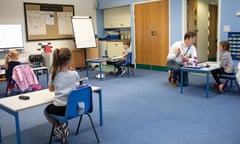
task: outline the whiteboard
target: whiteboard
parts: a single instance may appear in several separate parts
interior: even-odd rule
[[[0,24],[0,49],[5,49],[14,48],[18,49],[18,48],[20,49],[24,47],[23,37],[22,26],[21,24]]]
[[[75,39],[76,48],[91,48],[96,47],[96,43],[94,30],[93,27],[92,18],[88,16],[73,16],[72,19],[73,30]]]

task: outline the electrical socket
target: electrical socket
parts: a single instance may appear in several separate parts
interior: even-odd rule
[[[236,16],[240,17],[240,12],[239,10],[236,14]]]

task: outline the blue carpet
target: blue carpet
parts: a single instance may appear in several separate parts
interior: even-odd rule
[[[118,77],[106,74],[105,79],[101,80],[94,78],[98,71],[90,71],[89,76],[89,82],[90,84],[102,87],[103,93],[103,126],[99,127],[98,108],[98,99],[94,97],[94,111],[92,115],[102,144],[240,144],[240,127],[239,123],[240,119],[240,102],[239,91],[235,88],[227,88],[223,94],[218,94],[217,90],[210,86],[209,98],[205,98],[205,77],[191,74],[189,75],[190,83],[189,87],[184,87],[184,93],[180,94],[179,86],[174,88],[170,86],[167,80],[168,73],[159,71],[141,70],[137,69],[134,76],[126,77]],[[47,144],[49,137],[51,126],[46,120],[43,115],[43,110],[46,106],[42,106],[35,108],[20,112],[20,116],[23,144]],[[71,120],[69,126],[72,133],[69,142],[71,144],[95,144],[96,140],[87,117],[85,117],[82,126],[78,135],[73,134],[77,124],[77,119]],[[16,143],[15,127],[14,118],[5,112],[0,111],[3,140],[3,144],[11,144]],[[41,84],[46,88],[45,75],[40,76]],[[1,82],[0,86],[1,90],[1,97],[5,90],[5,83]],[[79,71],[81,76],[86,76],[86,71]],[[56,139],[53,143],[60,143]]]

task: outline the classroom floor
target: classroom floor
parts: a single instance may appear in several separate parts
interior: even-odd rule
[[[184,87],[184,93],[180,94],[180,87],[173,87],[169,84],[167,79],[168,73],[166,72],[136,69],[134,76],[126,77],[118,77],[106,74],[106,77],[102,80],[94,78],[99,71],[90,71],[89,76],[89,83],[101,87],[103,91],[103,126],[99,127],[98,110],[98,100],[94,96],[94,111],[92,115],[100,139],[100,143],[105,144],[197,144],[239,144],[240,140],[240,127],[239,123],[240,119],[240,93],[235,87],[226,89],[223,94],[219,94],[212,84],[214,81],[211,79],[209,98],[205,98],[205,77],[201,75],[197,75],[189,74],[190,84],[188,87]],[[23,144],[48,144],[51,127],[42,113],[46,105],[20,112],[20,120]],[[87,118],[84,119],[78,135],[73,134],[76,128],[77,123],[77,119],[71,120],[69,126],[71,133],[69,144],[95,144],[96,140]],[[4,144],[12,144],[16,143],[16,135],[15,130],[14,117],[1,110],[0,112],[1,119],[0,124]],[[5,82],[0,82],[0,96],[4,95]],[[46,89],[45,75],[40,75],[40,82]],[[86,76],[86,70],[78,71],[82,77]],[[54,144],[60,142],[55,139]]]

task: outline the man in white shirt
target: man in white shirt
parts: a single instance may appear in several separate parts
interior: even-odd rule
[[[170,49],[167,58],[167,65],[170,71],[169,79],[168,79],[172,86],[176,86],[177,84],[177,80],[179,83],[180,77],[180,67],[184,65],[185,62],[189,62],[192,63],[197,56],[197,54],[195,46],[193,45],[195,42],[196,38],[196,34],[193,32],[187,32],[184,36],[184,40],[182,41],[175,42]],[[183,76],[184,76],[183,86],[184,85],[188,85],[188,80],[186,71]]]

